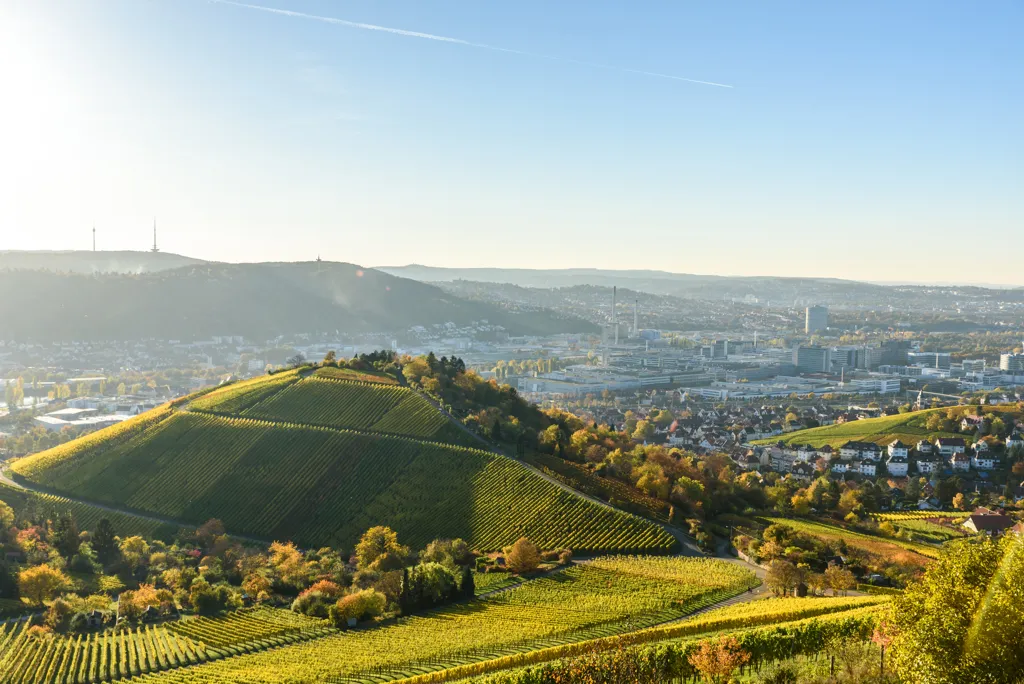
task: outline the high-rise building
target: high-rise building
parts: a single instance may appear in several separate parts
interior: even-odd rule
[[[828,308],[825,306],[808,306],[805,312],[805,334],[810,334],[827,329],[828,325]]]
[[[1021,354],[1008,353],[1000,355],[1000,370],[1008,372],[1024,372],[1024,353]]]
[[[825,347],[810,345],[799,345],[793,351],[793,362],[799,372],[806,373],[828,373],[831,369],[831,349]]]

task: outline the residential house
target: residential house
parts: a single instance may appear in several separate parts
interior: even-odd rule
[[[966,450],[966,444],[963,438],[938,438],[935,443],[938,449],[940,455],[949,458],[956,454],[963,454]]]
[[[859,471],[861,475],[872,477],[877,476],[877,471],[878,461],[871,458],[866,458],[860,462]]]
[[[976,533],[983,533],[993,536],[997,536],[1014,525],[1014,520],[1008,516],[1002,514],[995,513],[991,514],[973,514],[964,521],[963,527]]]
[[[1005,442],[1007,450],[1016,447],[1024,447],[1024,434],[1016,430],[1014,430],[1007,438]]]
[[[962,452],[956,452],[950,458],[950,466],[954,472],[966,472],[970,470],[971,462],[971,458]]]
[[[998,460],[995,455],[989,448],[986,442],[981,441],[975,444],[972,450],[971,462],[971,466],[978,470],[993,470],[996,466]]]
[[[916,445],[916,451],[920,454],[931,454],[934,449],[934,445],[930,441],[924,440],[919,440]]]
[[[797,480],[805,482],[809,482],[816,476],[815,468],[811,464],[804,462],[797,462],[792,466],[791,475]]]
[[[890,457],[895,456],[900,456],[906,459],[909,455],[909,447],[900,440],[897,439],[888,444],[887,450]]]
[[[895,477],[903,477],[908,474],[909,466],[909,460],[906,454],[897,454],[890,455],[886,462],[886,467],[889,474]]]
[[[944,461],[940,456],[930,453],[920,453],[916,458],[917,471],[922,474],[928,474],[940,471],[944,465]]]

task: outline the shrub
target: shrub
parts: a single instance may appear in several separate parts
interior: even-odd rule
[[[344,626],[349,619],[361,620],[378,616],[384,611],[387,601],[385,596],[373,589],[368,589],[341,597],[335,605],[330,608],[329,615],[333,622],[339,626]]]
[[[540,554],[536,545],[525,537],[521,537],[510,547],[506,547],[504,551],[506,562],[511,571],[521,574],[533,571],[537,568],[540,562]]]

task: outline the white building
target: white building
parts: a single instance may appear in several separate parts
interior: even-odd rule
[[[888,453],[890,457],[897,456],[901,457],[905,459],[909,456],[909,448],[902,441],[897,439],[890,443],[887,448]]]
[[[951,467],[954,472],[966,472],[970,470],[971,462],[971,458],[962,452],[955,452],[950,458],[950,463]]]
[[[895,477],[903,477],[908,474],[909,466],[909,462],[907,456],[905,455],[891,455],[886,462],[886,466],[889,474]]]

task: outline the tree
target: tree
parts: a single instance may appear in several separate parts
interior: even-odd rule
[[[4,534],[10,528],[14,525],[15,519],[15,515],[14,510],[6,503],[0,500],[0,535]]]
[[[797,567],[788,561],[782,560],[774,560],[771,563],[764,579],[765,584],[777,595],[785,595],[791,592],[802,582],[803,574]]]
[[[724,636],[716,641],[703,641],[697,650],[688,656],[688,661],[701,675],[704,681],[715,684],[727,682],[734,671],[749,662],[751,655],[741,647],[739,640],[732,636]]]
[[[521,574],[533,571],[539,566],[541,560],[539,550],[535,544],[525,537],[521,537],[512,546],[507,547],[503,550],[506,558],[506,562],[509,569],[516,573]]]
[[[57,518],[53,525],[51,536],[51,543],[61,554],[66,559],[70,559],[78,550],[80,544],[79,531],[74,519],[70,513],[64,513]]]
[[[386,607],[387,600],[385,595],[371,588],[341,597],[335,605],[331,607],[330,616],[337,626],[344,626],[349,619],[361,620],[380,615]]]
[[[467,566],[463,568],[463,570],[460,585],[460,593],[463,598],[470,599],[475,598],[475,583],[474,574],[471,567]]]
[[[856,588],[856,579],[851,571],[836,565],[831,565],[826,569],[824,574],[826,583],[833,593],[833,595],[837,595],[841,590],[845,596],[846,591]]]
[[[112,525],[108,519],[102,518],[97,524],[91,536],[91,544],[93,549],[96,553],[99,561],[104,564],[110,563],[116,556],[118,548],[115,531]]]
[[[1024,613],[1020,609],[1024,584],[1024,538],[1010,534],[998,543],[984,537],[946,545],[939,557],[926,571],[922,580],[909,586],[904,593],[894,599],[888,616],[892,624],[891,662],[904,681],[955,682],[966,684],[984,684],[1015,681],[1009,674],[1024,672],[1024,641],[1019,637],[1024,630]]]
[[[655,433],[655,426],[649,420],[639,420],[632,434],[632,439],[646,442],[653,438]]]
[[[120,550],[123,557],[128,564],[133,573],[148,559],[149,553],[149,545],[142,537],[136,535],[121,540],[120,545]]]
[[[362,536],[355,549],[359,568],[379,571],[394,570],[404,567],[406,558],[409,554],[409,548],[398,544],[397,533],[385,526],[376,526],[371,528]]]
[[[964,510],[965,504],[965,498],[963,494],[958,492],[952,499],[952,506],[958,510]]]
[[[21,571],[18,576],[18,587],[21,595],[27,598],[35,605],[43,605],[44,601],[51,598],[72,584],[70,579],[62,572],[47,565],[37,565]]]
[[[287,543],[273,542],[269,549],[269,563],[283,583],[292,586],[300,586],[305,583],[307,574],[301,553],[292,542]]]

